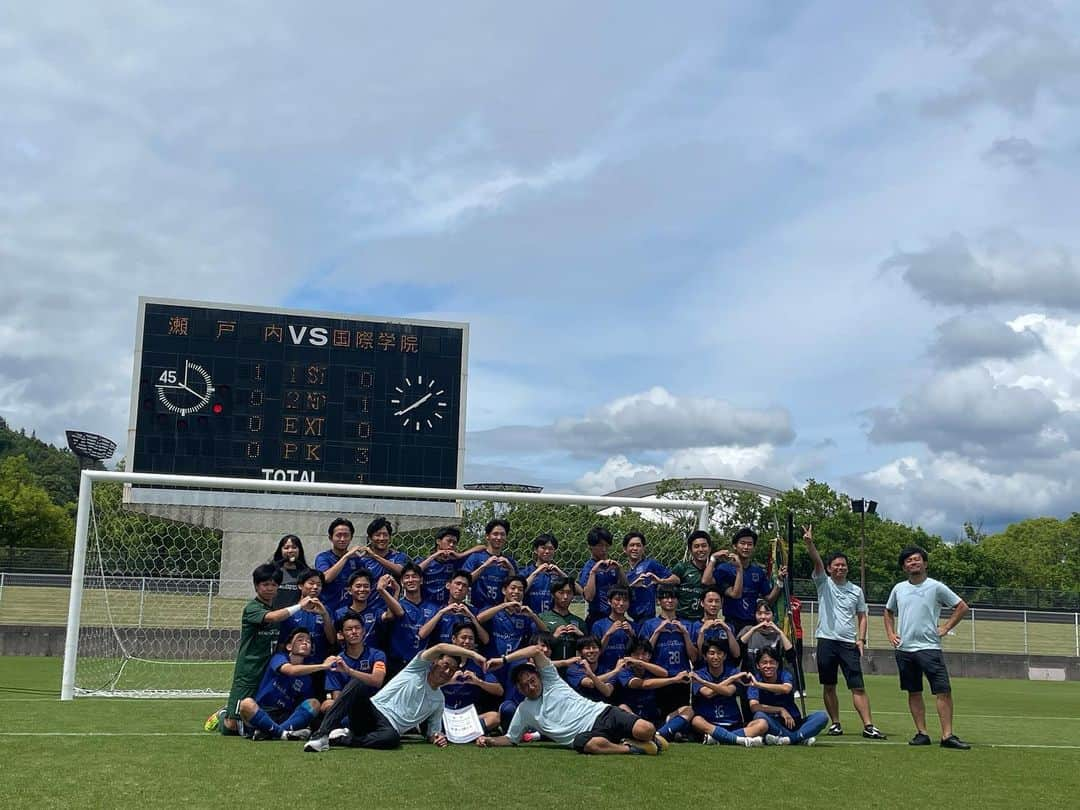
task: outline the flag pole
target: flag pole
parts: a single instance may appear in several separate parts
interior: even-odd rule
[[[794,512],[788,509],[787,518],[787,575],[784,579],[784,587],[786,602],[786,609],[791,619],[792,636],[795,636],[795,627],[791,604],[793,585],[794,522]],[[794,656],[795,663],[796,679],[799,686],[801,711],[805,719],[806,716],[805,693],[806,689],[805,674],[802,669],[802,663],[797,652]],[[794,637],[792,641],[794,646]]]

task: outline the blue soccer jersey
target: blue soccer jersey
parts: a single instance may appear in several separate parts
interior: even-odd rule
[[[567,683],[572,689],[581,695],[592,700],[606,703],[607,699],[598,689],[582,685],[582,680],[588,676],[583,664],[572,664],[566,669],[564,677]]]
[[[629,632],[621,629],[609,634],[606,645],[602,649],[599,661],[599,668],[605,672],[615,668],[619,659],[628,655],[635,636]],[[594,623],[592,633],[602,641],[605,634],[614,623],[611,618],[603,618]]]
[[[402,617],[394,619],[391,626],[389,647],[391,655],[396,659],[403,661],[409,661],[422,649],[426,646],[419,638],[419,629],[436,614],[439,608],[434,603],[424,602],[418,605],[403,597],[399,602],[404,613]]]
[[[374,633],[382,618],[385,608],[380,609],[373,607],[370,599],[363,610],[356,611],[352,608],[350,599],[350,603],[344,607],[338,609],[334,615],[335,624],[342,619],[345,614],[351,610],[360,614],[362,623],[364,627],[365,639],[369,640],[374,639]]]
[[[608,590],[619,582],[620,569],[614,565],[609,565],[598,569],[594,579],[595,587],[595,596],[588,604],[588,610],[589,622],[607,616],[610,612],[610,603],[608,599]],[[591,571],[596,565],[596,560],[590,558],[585,564],[579,575],[578,582],[583,589],[587,582]]]
[[[715,695],[711,697],[705,697],[701,692],[701,685],[693,681],[692,688],[692,706],[694,713],[702,717],[709,723],[726,728],[735,728],[743,726],[743,722],[737,694],[730,696]],[[718,676],[712,675],[706,665],[694,671],[698,676],[713,683],[718,683],[739,672],[736,668],[728,667]]]
[[[746,689],[748,701],[756,700],[763,705],[779,706],[787,710],[797,724],[801,721],[801,715],[796,704],[793,690],[784,695],[775,693],[768,690],[752,686]],[[794,682],[791,674],[784,669],[779,676],[779,683],[790,684],[794,687]],[[754,676],[760,681],[762,677],[758,674]]]
[[[321,662],[329,653],[329,642],[325,634],[325,620],[322,614],[301,610],[286,618],[280,625],[279,644],[283,646],[286,642],[291,632],[297,628],[302,628],[307,630],[311,636],[312,644],[311,658]]]
[[[442,688],[446,707],[452,709],[458,709],[478,703],[486,693],[477,685],[461,682],[456,679]],[[465,669],[471,672],[482,681],[490,684],[499,683],[494,673],[485,673],[478,663],[467,659]]]
[[[321,594],[321,600],[331,613],[351,602],[351,597],[348,593],[348,581],[351,575],[362,566],[359,558],[350,556],[335,579],[330,582],[326,582]],[[325,572],[335,565],[340,558],[330,549],[318,553],[315,559],[314,567],[318,570]]]
[[[501,588],[506,579],[510,576],[510,572],[501,564],[493,563],[476,576],[472,585],[472,603],[475,611],[480,611],[502,602],[502,595]],[[469,555],[461,567],[470,574],[480,568],[493,555],[484,550]],[[517,571],[517,565],[513,557],[508,554],[502,555]]]
[[[361,559],[361,565],[372,573],[372,591],[369,599],[369,603],[386,611],[386,602],[378,592],[377,587],[379,580],[384,574],[393,574],[388,568],[372,558],[366,556]],[[389,550],[383,559],[402,567],[410,561],[407,555],[401,551]]]
[[[530,617],[522,613],[511,613],[506,610],[501,610],[492,617],[487,623],[487,628],[490,638],[488,645],[488,653],[490,657],[498,657],[512,652],[520,647],[527,636],[536,630],[536,625]]]
[[[647,679],[650,675],[639,675],[627,666],[616,675],[616,695],[619,702],[628,706],[633,714],[651,721],[658,718],[659,712],[656,700],[656,689],[633,688],[629,682],[635,678]]]
[[[384,671],[386,666],[386,655],[379,649],[366,645],[361,654],[355,658],[342,652],[340,656],[352,669],[369,674],[374,671],[380,663]],[[328,670],[325,677],[325,688],[328,693],[342,690],[352,678],[346,673],[335,670]],[[373,695],[379,690],[369,686],[360,686],[361,694],[369,696]]]
[[[554,598],[550,590],[552,576],[547,573],[539,573],[534,578],[525,595],[525,603],[538,614],[551,610],[554,604]],[[537,568],[537,564],[530,564],[519,572],[521,576],[528,578]]]
[[[653,662],[665,668],[669,676],[691,669],[691,664],[682,633],[670,627],[662,631],[654,643]],[[639,636],[646,639],[651,640],[656,629],[667,620],[659,616],[644,622],[640,625]],[[674,619],[673,621],[683,626],[689,631],[692,626],[690,620]]]
[[[289,662],[289,656],[285,653],[277,653],[271,658],[255,696],[256,702],[262,710],[278,710],[290,712],[303,701],[314,696],[312,679],[311,675],[293,676],[286,675],[281,672],[281,667]],[[306,664],[314,663],[313,659],[304,659]]]
[[[727,629],[723,624],[712,626],[706,629],[702,637],[702,646],[705,642],[712,641],[717,641],[723,643],[726,654],[730,651],[728,644],[729,633]],[[691,627],[691,636],[694,643],[697,643],[698,637],[701,632],[702,627],[707,620],[694,621]]]
[[[425,601],[433,603],[441,607],[447,603],[449,595],[446,586],[452,575],[459,565],[458,561],[441,562],[434,559],[423,571],[422,595]],[[427,557],[419,557],[415,561],[418,566]]]
[[[752,564],[743,570],[742,596],[738,598],[723,597],[723,613],[728,622],[738,622],[739,624],[754,623],[757,599],[766,597],[774,586],[762,566]],[[719,584],[722,577],[724,583],[721,587],[725,588],[734,583],[736,575],[735,563],[726,563],[715,568],[714,573]]]
[[[644,574],[653,574],[661,579],[665,579],[671,575],[671,571],[654,559],[648,558],[639,562],[627,571],[626,578],[630,586],[630,604],[628,612],[633,619],[639,622],[656,616],[656,593],[659,586],[650,579],[648,584],[633,585],[635,581]]]

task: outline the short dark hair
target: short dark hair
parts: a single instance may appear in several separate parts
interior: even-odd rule
[[[844,553],[836,550],[828,555],[825,561],[825,568],[827,568],[837,559],[843,559],[850,567],[850,562],[848,556]]]
[[[711,648],[715,648],[727,657],[729,651],[726,642],[716,638],[709,638],[704,641],[701,650],[702,657]]]
[[[460,632],[467,629],[474,632],[475,637],[475,627],[469,622],[463,621],[453,625],[451,629],[451,633],[450,635],[451,639],[455,638],[458,634]]]
[[[576,652],[581,652],[584,648],[592,646],[601,647],[601,642],[595,635],[587,635],[578,639],[575,646]]]
[[[898,563],[901,568],[909,557],[917,554],[921,556],[924,562],[928,562],[928,554],[926,550],[920,546],[916,545],[912,545],[904,548],[899,554]]]
[[[758,541],[758,535],[754,530],[749,527],[743,527],[736,531],[732,539],[732,543],[733,545],[741,539],[748,537],[752,539],[755,545]]]
[[[573,590],[573,582],[569,577],[556,576],[551,579],[549,587],[549,592],[553,594],[557,591],[561,590],[569,585]]]
[[[622,547],[625,549],[630,541],[635,538],[640,539],[643,545],[647,543],[645,536],[641,531],[634,530],[625,534],[622,543]]]
[[[268,563],[257,566],[252,573],[253,584],[257,586],[261,583],[269,581],[273,581],[280,585],[284,576],[281,571],[275,564]]]
[[[419,565],[412,561],[409,561],[402,565],[398,578],[399,583],[406,572],[411,572],[417,574],[422,580],[424,575],[423,569]]]
[[[286,645],[292,642],[295,637],[302,634],[312,637],[312,631],[303,626],[296,626],[288,634],[285,641]]]
[[[610,545],[612,542],[612,536],[610,532],[602,526],[596,526],[588,532],[586,539],[589,546],[594,546],[602,542]]]
[[[678,589],[671,585],[661,585],[657,590],[657,600],[670,597],[674,598],[678,598]]]
[[[531,645],[543,644],[550,649],[554,647],[556,640],[554,635],[548,631],[534,633],[529,639],[527,644]]]
[[[488,521],[485,525],[485,535],[490,534],[494,528],[501,526],[508,536],[510,533],[510,525],[509,521],[503,518],[495,518]]]
[[[374,579],[370,570],[366,568],[362,567],[359,568],[350,575],[347,582],[347,588],[351,588],[352,584],[359,578],[366,578],[370,584],[374,585]]]
[[[377,532],[385,528],[391,536],[393,533],[393,525],[387,518],[380,516],[371,521],[367,527],[366,532],[368,538],[372,537]]]
[[[649,640],[642,636],[637,636],[631,644],[629,652],[643,652],[648,654],[651,656],[653,652],[653,646]]]
[[[700,539],[705,539],[708,543],[710,550],[714,550],[714,546],[713,541],[708,531],[698,529],[690,533],[687,539],[687,548],[689,549],[695,540]]]
[[[532,548],[535,550],[542,546],[550,543],[556,550],[559,545],[558,539],[553,535],[549,533],[542,533],[535,538],[532,543]]]
[[[321,570],[308,568],[301,572],[297,577],[297,586],[299,586],[311,579],[318,578],[323,586],[325,586],[325,575]]]
[[[774,614],[773,605],[766,599],[762,598],[758,598],[755,603],[755,612],[762,608],[767,608],[770,612]]]
[[[630,593],[628,588],[621,586],[615,586],[610,588],[607,595],[609,602],[616,596],[621,596],[629,600],[630,596]]]
[[[527,590],[528,586],[527,578],[518,574],[514,574],[506,578],[500,587],[500,590],[505,590],[512,582],[520,582],[523,588]]]
[[[355,528],[353,523],[349,520],[343,517],[337,517],[329,524],[328,531],[328,537],[332,538],[336,528],[340,526],[346,526],[349,530],[351,535],[355,535]]]
[[[768,657],[777,662],[777,666],[778,674],[783,668],[783,662],[782,657],[773,647],[765,647],[758,651],[754,658],[754,664],[756,668],[764,657]]]
[[[465,578],[471,586],[472,578],[471,573],[461,568],[455,569],[447,581],[448,583],[459,578]]]
[[[346,621],[354,620],[358,622],[366,634],[367,629],[364,623],[364,617],[358,612],[349,609],[336,619],[334,623],[335,631],[342,632]]]
[[[458,527],[452,526],[446,526],[437,530],[435,534],[435,539],[437,540],[449,535],[456,539],[460,539],[461,531]]]

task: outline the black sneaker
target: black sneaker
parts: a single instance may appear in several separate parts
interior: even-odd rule
[[[928,746],[932,744],[931,740],[927,734],[918,732],[909,740],[909,745],[916,746]]]
[[[829,736],[842,736],[844,732],[839,722],[834,722],[827,727],[826,734]]]
[[[888,737],[883,733],[873,724],[867,724],[862,731],[862,736],[867,739],[884,740]]]
[[[970,744],[963,741],[954,734],[940,740],[940,747],[961,750],[968,750],[971,748]]]

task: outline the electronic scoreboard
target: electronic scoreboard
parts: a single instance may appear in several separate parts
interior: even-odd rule
[[[468,326],[462,324],[260,309],[234,305],[140,298],[129,434],[128,469],[138,472],[305,481],[455,488],[461,483]]]

